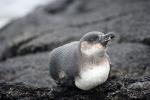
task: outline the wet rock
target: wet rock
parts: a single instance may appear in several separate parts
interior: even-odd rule
[[[32,87],[22,83],[12,83],[4,82],[0,82],[0,87],[1,85],[0,90],[0,99],[7,99],[12,100],[17,99],[21,99],[25,100],[30,99],[54,99],[53,95],[51,93],[52,90],[49,88],[41,88],[33,87],[32,85]]]
[[[145,81],[147,82],[138,82],[131,84],[127,87],[128,89],[128,91],[127,92],[129,97],[134,98],[139,98],[146,97],[146,94],[147,96],[149,92],[150,94],[150,81]]]
[[[143,41],[144,44],[150,45],[150,38],[148,37],[149,38],[145,38]]]
[[[110,46],[112,47],[108,48],[108,52],[110,56],[111,61],[113,66],[112,65],[112,70],[113,68],[116,69],[117,67],[117,70],[122,69],[122,72],[119,73],[122,73],[124,75],[123,73],[125,73],[125,75],[132,76],[140,76],[144,74],[145,72],[150,73],[148,72],[147,71],[148,67],[149,69],[150,63],[149,61],[150,57],[150,52],[149,54],[150,47],[139,43],[123,43],[119,44],[114,44]]]
[[[0,82],[1,87],[0,88],[0,99],[39,99],[54,99],[65,100],[63,99],[72,100],[80,99],[85,100],[95,100],[100,99],[113,100],[111,99],[118,100],[128,100],[137,99],[147,100],[149,99],[149,95],[148,94],[150,93],[149,89],[149,84],[150,82],[141,82],[135,81],[136,83],[131,84],[127,84],[127,88],[124,84],[124,80],[119,79],[119,81],[116,77],[115,79],[111,77],[107,82],[96,88],[90,91],[82,91],[76,88],[63,91],[62,91],[58,93],[56,89],[46,88],[32,87],[22,83],[16,83]]]
[[[58,0],[54,1],[54,2],[50,4],[45,7],[45,11],[50,14],[57,14],[65,10],[65,8],[66,10],[68,6],[74,2],[74,0]]]
[[[52,87],[50,86],[55,85],[49,75],[49,58],[48,53],[42,53],[44,54],[30,55],[22,57],[18,57],[14,59],[7,60],[7,61],[0,64],[0,80],[6,81],[9,82],[23,82],[27,84],[29,84],[33,86],[44,87]]]
[[[150,24],[148,23],[150,14],[148,10],[147,12],[147,9],[143,8],[145,9],[141,9],[128,14],[122,17],[117,18],[111,21],[107,24],[108,26],[108,30],[114,30],[119,33],[120,33],[120,42],[125,41],[137,42],[141,42],[147,44],[149,44],[148,39],[149,37],[150,39],[150,36],[149,31],[150,31],[148,27],[149,27]],[[143,15],[146,14],[146,16]]]
[[[12,46],[13,47],[14,47],[12,43],[18,38],[22,37],[22,35],[26,35],[26,33],[29,37],[27,38],[35,37],[40,34],[41,35],[45,37],[44,35],[49,36],[48,40],[52,40],[54,39],[52,38],[57,36],[58,41],[60,37],[64,37],[64,35],[68,36],[67,39],[71,36],[75,34],[78,37],[82,37],[81,33],[83,34],[89,31],[96,30],[106,32],[112,31],[116,32],[119,37],[118,42],[141,42],[147,44],[149,43],[145,42],[150,37],[148,31],[149,33],[149,1],[142,1],[138,0],[130,1],[117,0],[113,1],[113,3],[109,0],[93,0],[86,2],[88,1],[84,0],[68,1],[72,3],[67,4],[68,0],[64,0],[60,2],[62,3],[58,3],[58,7],[53,7],[49,5],[47,5],[47,9],[51,10],[55,10],[59,9],[64,6],[68,7],[60,13],[54,14],[49,14],[46,9],[45,7],[41,7],[25,17],[15,20],[8,26],[3,30],[0,33],[1,33],[0,37],[2,42],[6,45],[6,51],[10,51],[10,55],[3,56],[3,54],[7,54],[9,52],[0,52],[0,56],[1,54],[3,59],[4,58],[14,57],[18,55],[23,54],[33,53],[32,49],[30,48],[35,48],[38,52],[51,50],[51,47],[49,50],[48,41],[43,43],[43,37],[40,36],[36,38],[37,43],[34,42],[35,40],[28,41],[27,45],[25,44],[19,46],[19,50],[21,47],[21,50],[17,51],[18,47],[16,50],[16,54],[11,53]],[[44,47],[41,45],[43,45],[48,46],[48,49],[40,50],[42,49],[39,49]],[[27,52],[23,50],[22,50],[22,48],[29,49]],[[19,52],[23,52],[21,53],[17,53]],[[21,42],[25,40],[20,41]],[[16,43],[19,44],[21,43]],[[51,41],[50,42],[51,45]]]

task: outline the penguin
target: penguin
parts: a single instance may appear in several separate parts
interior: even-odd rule
[[[101,32],[95,31],[91,31],[93,32],[89,32],[82,36],[80,40],[72,42],[56,48],[51,51],[50,54],[50,58],[49,69],[50,75],[57,85],[61,87],[77,87],[78,89],[85,90],[90,90],[103,83],[106,81],[109,75],[110,71],[110,67],[111,63],[108,55],[107,54],[107,45],[109,41],[115,37],[114,33],[109,33],[105,34]]]

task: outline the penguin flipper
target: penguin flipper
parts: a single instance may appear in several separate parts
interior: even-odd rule
[[[106,53],[106,57],[108,60],[110,65],[112,65],[110,58]]]
[[[59,77],[56,82],[58,86],[59,85],[61,87],[74,87],[74,81],[73,77],[69,77],[64,71],[60,71],[59,76],[58,74]]]

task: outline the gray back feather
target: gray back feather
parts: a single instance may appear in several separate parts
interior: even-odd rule
[[[79,45],[79,41],[75,41],[77,42],[72,42],[65,45],[59,47],[50,52],[50,72],[51,76],[55,79],[58,79],[58,76],[59,72],[63,70],[66,74],[67,75],[70,77],[74,77],[75,73],[76,75],[77,69],[78,64],[77,66],[78,55],[77,54]]]

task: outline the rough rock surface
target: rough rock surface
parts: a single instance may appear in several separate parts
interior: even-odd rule
[[[127,100],[127,99],[150,100],[150,51],[150,33],[149,35],[150,27],[150,1],[148,0],[81,0],[59,0],[53,4],[49,4],[38,8],[28,15],[22,18],[14,20],[14,21],[0,31],[0,99],[62,99],[60,100],[69,99],[78,99],[88,100],[95,99],[95,100],[102,99]],[[87,32],[95,30],[105,32],[116,31],[116,38],[110,45],[108,52],[110,56],[112,63],[112,68],[109,80],[105,83],[98,87],[90,91],[83,91],[76,89],[72,89],[68,90],[64,93],[56,93],[51,87],[55,84],[50,77],[48,71],[49,58],[48,53],[54,48],[69,42],[72,41],[79,40],[82,35]]]

